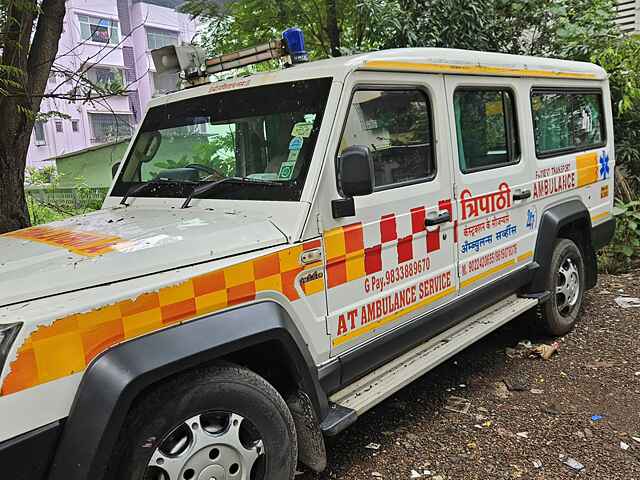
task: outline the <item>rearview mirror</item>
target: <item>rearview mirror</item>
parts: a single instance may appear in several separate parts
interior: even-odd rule
[[[347,198],[372,194],[374,186],[373,165],[368,147],[361,145],[353,145],[344,150],[337,160],[337,173],[338,187],[342,194]]]

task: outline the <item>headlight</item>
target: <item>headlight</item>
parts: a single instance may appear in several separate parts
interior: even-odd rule
[[[2,373],[4,365],[10,349],[23,323],[13,323],[11,324],[0,324],[0,374]]]

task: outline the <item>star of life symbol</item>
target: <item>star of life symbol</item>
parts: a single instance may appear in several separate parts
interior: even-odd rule
[[[529,209],[527,213],[527,217],[526,226],[527,229],[532,230],[535,228],[536,222],[536,210],[534,209]]]
[[[608,153],[604,150],[599,157],[599,180],[603,180],[608,178],[610,173],[609,160]]]

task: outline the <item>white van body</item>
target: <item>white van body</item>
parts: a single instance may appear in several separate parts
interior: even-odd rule
[[[126,344],[168,329],[173,331],[201,319],[267,302],[278,305],[287,315],[310,362],[312,381],[321,386],[325,404],[351,405],[353,394],[375,384],[379,394],[353,410],[359,414],[456,351],[440,356],[429,342],[461,334],[460,323],[480,313],[468,307],[493,288],[496,295],[482,311],[500,306],[510,311],[492,329],[549,297],[548,289],[527,288],[542,270],[561,226],[577,240],[583,238],[587,288],[595,282],[594,252],[611,239],[615,158],[610,95],[606,72],[596,65],[550,59],[445,49],[420,48],[392,50],[314,62],[287,69],[203,85],[151,100],[146,113],[181,102],[291,82],[330,78],[321,124],[314,125],[315,146],[297,201],[195,198],[182,210],[184,199],[133,195],[122,205],[123,194],[113,189],[127,166],[124,160],[101,211],[0,236],[0,324],[20,324],[17,334],[0,346],[0,451],[14,446],[29,433],[50,427],[62,435],[43,456],[56,467],[43,469],[40,478],[82,478],[81,474],[64,471],[63,444],[73,436],[71,417],[82,409],[79,385],[97,360]],[[417,151],[428,152],[430,165],[414,179],[400,161],[387,160],[394,155],[414,164],[401,135],[371,117],[388,101],[417,111],[427,126]],[[377,169],[373,193],[346,200],[339,187],[336,158],[350,145],[365,145],[386,163]],[[534,121],[553,117],[535,116],[534,107],[562,110],[557,105],[572,106],[572,139],[562,137],[565,146],[539,151],[545,132]],[[416,370],[385,389],[369,375],[387,375],[395,358],[410,353]],[[485,126],[484,138],[505,138],[504,146],[480,146],[466,114],[506,120]],[[489,332],[472,326],[458,350]],[[541,233],[545,219],[552,218],[557,230]],[[467,153],[470,162],[482,157],[479,168],[464,164]],[[316,413],[321,424],[328,414],[322,406]],[[91,472],[91,459],[84,459],[83,473]],[[477,109],[476,99],[489,99]],[[124,157],[130,158],[134,141]]]

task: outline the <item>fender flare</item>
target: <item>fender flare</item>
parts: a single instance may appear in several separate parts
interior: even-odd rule
[[[104,352],[94,360],[85,373],[77,392],[50,471],[49,480],[73,480],[100,479],[104,477],[108,462],[132,402],[146,388],[162,379],[247,347],[274,340],[280,342],[290,359],[298,381],[310,398],[319,418],[324,418],[328,410],[328,400],[318,381],[317,369],[300,334],[285,309],[275,302],[266,301],[240,307],[174,326],[118,345]]]
[[[545,210],[540,220],[535,249],[534,260],[540,267],[536,270],[533,279],[525,292],[530,293],[542,293],[545,289],[545,283],[549,270],[549,260],[552,256],[555,243],[561,229],[567,225],[577,222],[585,222],[588,228],[583,232],[583,244],[579,245],[583,252],[586,269],[586,287],[590,288],[595,285],[596,275],[595,255],[591,243],[591,234],[592,228],[590,214],[585,205],[580,200],[571,200]]]

